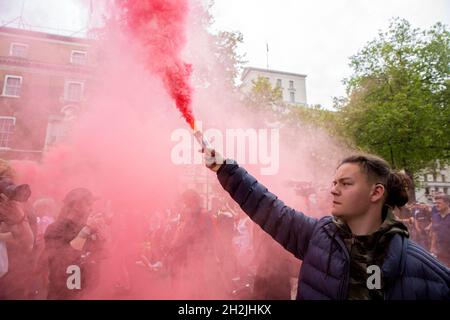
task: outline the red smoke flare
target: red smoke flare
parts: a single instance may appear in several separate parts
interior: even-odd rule
[[[176,105],[189,125],[194,129],[194,118],[191,105],[192,88],[189,83],[189,79],[191,72],[191,65],[184,63],[181,58],[181,51],[185,44],[185,22],[188,11],[188,0],[142,0],[138,1],[132,0],[119,1],[117,3],[118,8],[121,9],[122,20],[133,36],[143,47],[145,51],[145,62],[150,70],[158,73],[161,77],[170,95],[175,101]]]

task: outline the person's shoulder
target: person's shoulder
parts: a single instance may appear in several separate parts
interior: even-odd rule
[[[329,215],[327,215],[320,218],[316,218],[310,217],[315,224],[312,232],[315,234],[322,232],[328,233],[333,232],[333,229],[335,225],[333,222],[333,216]]]
[[[405,239],[406,242],[407,240],[407,250],[406,252],[408,257],[411,257],[412,259],[411,261],[417,262],[418,261],[426,261],[430,262],[433,261],[434,257],[426,250],[422,247],[413,241],[409,239]]]
[[[333,216],[329,215],[325,215],[317,220],[318,224],[316,225],[319,227],[323,227],[328,225],[332,223],[333,223]]]
[[[406,254],[407,254],[406,266],[406,270],[407,274],[416,273],[419,271],[422,276],[426,278],[432,279],[436,279],[440,278],[449,284],[450,284],[450,269],[445,266],[438,260],[434,257],[426,250],[411,240],[407,239],[408,243]]]
[[[58,227],[57,222],[52,222],[54,223],[49,224],[45,231],[44,235],[44,239],[48,239],[53,238]]]
[[[432,217],[434,218],[438,218],[439,214],[439,212],[438,212],[436,207],[432,207],[431,212]]]
[[[52,238],[57,238],[63,236],[63,234],[67,232],[69,222],[65,219],[61,219],[57,220],[52,223],[50,223],[46,229],[44,237],[45,239]]]

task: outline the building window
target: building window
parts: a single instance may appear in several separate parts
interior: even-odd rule
[[[448,187],[444,187],[443,190],[444,194],[448,194],[446,195],[450,194],[448,192]]]
[[[441,176],[442,180],[442,182],[446,182],[446,177],[443,173]]]
[[[67,82],[66,84],[65,99],[69,101],[81,101],[83,97],[83,86],[84,86],[82,82]]]
[[[0,148],[9,148],[11,142],[15,124],[15,117],[0,117]]]
[[[290,101],[291,103],[295,103],[295,93],[294,92],[290,92]]]
[[[277,79],[277,87],[281,88],[282,86],[282,79]]]
[[[2,95],[4,96],[15,97],[20,97],[20,94],[22,82],[22,77],[18,76],[16,76],[6,75],[5,78]]]
[[[427,187],[425,189],[425,194],[428,195],[430,194],[430,189],[431,188]]]
[[[67,129],[66,128],[63,121],[54,119],[53,119],[48,122],[47,129],[45,145],[46,149],[47,148],[61,141],[65,138]]]
[[[10,50],[10,56],[25,58],[26,58],[28,50],[28,46],[27,44],[19,43],[11,43]]]
[[[289,82],[289,89],[294,89],[294,82],[295,81],[291,80]]]
[[[83,51],[79,51],[73,50],[71,54],[71,63],[81,65],[86,65],[87,63],[87,52]]]
[[[433,175],[431,174],[427,174],[427,181],[429,182],[433,182],[434,180],[433,179]]]

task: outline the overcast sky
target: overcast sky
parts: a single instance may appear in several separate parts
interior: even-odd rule
[[[67,30],[67,34],[73,33],[85,27],[89,9],[89,0],[0,0],[0,24],[4,24],[16,19],[15,24],[20,20],[15,18],[20,16],[23,7],[22,22],[27,25],[31,25],[37,29],[41,27],[45,27],[42,31],[50,32]]]
[[[450,26],[450,0],[270,0],[216,0],[211,12],[215,19],[214,30],[242,31],[245,40],[240,51],[246,54],[247,66],[266,68],[266,41],[269,46],[269,68],[279,70],[307,75],[307,98],[309,104],[321,104],[329,109],[332,105],[332,96],[343,96],[345,92],[341,80],[351,74],[348,65],[350,56],[356,53],[369,41],[375,38],[379,30],[386,30],[392,17],[406,18],[414,27],[427,28],[439,21]],[[0,25],[20,15],[22,4],[25,1],[23,17],[26,23],[41,26],[78,31],[85,26],[89,10],[88,0],[0,0]],[[93,0],[94,4],[101,1]]]
[[[307,75],[307,99],[309,104],[321,104],[328,108],[332,106],[332,97],[345,95],[345,89],[340,81],[352,73],[348,65],[350,56],[355,54],[369,41],[376,37],[380,29],[387,30],[391,17],[399,17],[407,19],[413,27],[427,28],[439,21],[450,26],[450,0],[279,0],[275,1],[257,0],[217,0],[213,12],[216,21],[215,28],[223,30],[240,30],[244,36],[242,51],[246,53],[249,66],[266,68],[266,40],[269,45],[269,68]]]

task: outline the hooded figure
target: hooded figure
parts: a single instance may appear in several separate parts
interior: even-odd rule
[[[95,238],[96,227],[100,223],[97,217],[91,217],[93,203],[95,199],[91,192],[87,189],[83,188],[76,188],[67,193],[63,201],[63,206],[56,221],[49,225],[45,233],[45,254],[48,264],[48,299],[73,299],[79,297],[88,283],[89,277],[84,259],[87,253],[91,253],[97,245]]]

